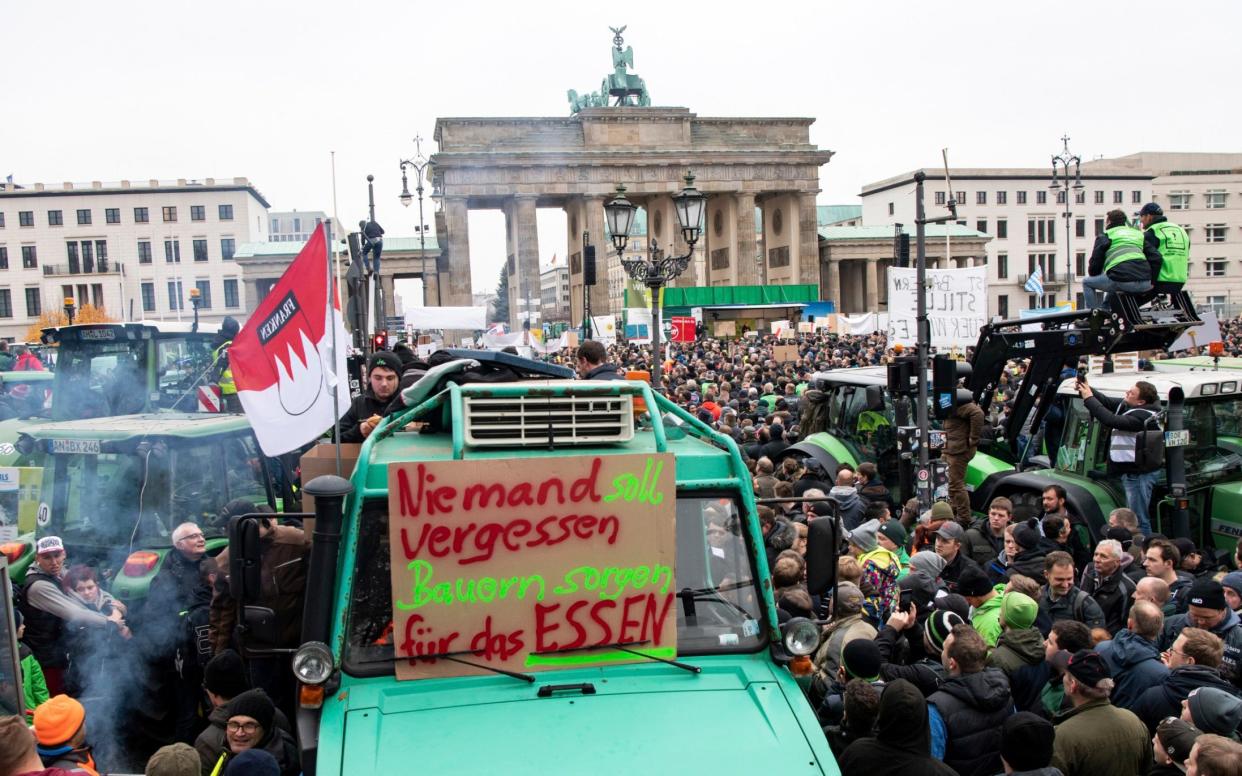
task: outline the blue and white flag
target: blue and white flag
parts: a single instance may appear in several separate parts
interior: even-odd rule
[[[1024,289],[1030,293],[1042,297],[1044,293],[1044,289],[1042,279],[1042,266],[1036,265],[1033,272],[1029,276],[1024,285]]]

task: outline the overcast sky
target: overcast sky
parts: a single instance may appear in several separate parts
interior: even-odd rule
[[[1065,132],[1083,159],[1145,151],[1240,151],[1236,53],[1242,2],[1226,0],[1184,2],[839,2],[628,2],[617,16],[606,15],[604,2],[351,2],[29,2],[0,5],[0,28],[6,31],[0,79],[0,176],[13,174],[17,183],[248,176],[277,210],[333,210],[330,153],[336,151],[339,216],[348,225],[366,214],[365,174],[375,173],[379,219],[390,235],[412,235],[417,213],[400,207],[398,158],[414,155],[413,136],[431,137],[437,116],[567,116],[566,89],[589,91],[611,67],[609,26],[629,25],[625,37],[656,105],[684,106],[703,116],[810,116],[812,142],[837,154],[821,171],[820,204],[855,203],[861,185],[922,165],[938,164],[945,145],[955,166],[1046,166]],[[472,279],[476,290],[493,290],[505,250],[500,213],[471,212]],[[564,255],[565,227],[560,211],[540,211],[540,256]]]

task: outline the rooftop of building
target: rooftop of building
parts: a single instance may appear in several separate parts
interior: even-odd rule
[[[953,181],[966,180],[1028,180],[1051,181],[1051,167],[1029,168],[998,168],[949,168],[949,176]],[[1099,160],[1100,164],[1089,167],[1084,162],[1082,178],[1094,180],[1149,180],[1157,176],[1136,167],[1125,167],[1112,164],[1103,164],[1114,160]],[[922,172],[928,181],[944,181],[945,171],[943,166],[910,171],[878,181],[864,185],[860,195],[865,196],[912,183],[916,173]]]
[[[1237,174],[1242,173],[1242,153],[1216,152],[1164,152],[1145,151],[1108,159],[1092,160],[1083,164],[1084,170],[1102,165],[1115,168],[1138,169],[1154,173],[1159,176],[1208,175]]]
[[[252,194],[265,208],[270,208],[270,204],[246,177],[234,177],[229,179],[206,178],[202,180],[190,179],[132,181],[128,180],[112,181],[67,182],[55,184],[39,182],[26,183],[16,182],[0,183],[0,197],[57,196],[157,192],[195,192],[213,188],[225,191],[245,190]]]
[[[817,205],[817,226],[822,227],[834,225],[848,220],[861,219],[862,215],[862,205]]]

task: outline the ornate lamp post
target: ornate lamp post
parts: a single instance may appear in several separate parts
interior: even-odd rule
[[[64,308],[63,308],[68,320],[68,325],[73,325],[75,313],[75,301],[73,297],[65,297],[64,300]]]
[[[417,136],[413,139],[416,145],[416,155],[412,160],[399,160],[402,176],[402,191],[399,198],[402,205],[408,208],[414,199],[409,190],[406,169],[413,168],[416,178],[416,191],[418,199],[419,213],[419,224],[416,228],[420,241],[420,263],[425,257],[425,234],[427,230],[427,226],[424,220],[423,202],[424,188],[423,182],[425,169],[430,163],[423,155],[421,151],[421,137]]]
[[[190,289],[189,293],[190,299],[194,314],[193,322],[191,331],[195,334],[198,330],[199,320],[199,311],[202,300],[201,297],[201,292],[199,288],[195,287]]]
[[[1068,147],[1068,136],[1062,136],[1063,150],[1061,154],[1052,157],[1052,180],[1049,188],[1063,193],[1065,207],[1063,215],[1065,222],[1065,234],[1067,254],[1066,279],[1067,285],[1067,299],[1073,302],[1074,296],[1073,286],[1074,280],[1073,265],[1070,199],[1071,189],[1076,193],[1084,188],[1081,179],[1081,157],[1071,153]],[[1070,164],[1074,166],[1074,182],[1070,182]]]
[[[660,391],[662,387],[660,347],[661,322],[660,318],[661,288],[683,273],[688,266],[700,233],[706,197],[693,186],[694,175],[687,171],[684,188],[673,196],[674,207],[684,240],[688,245],[687,254],[680,256],[665,256],[653,240],[648,239],[648,254],[646,258],[628,260],[623,257],[636,208],[625,196],[625,187],[618,184],[615,197],[604,206],[607,223],[611,238],[627,274],[650,289],[652,297],[652,341],[653,355],[652,380],[655,390]]]

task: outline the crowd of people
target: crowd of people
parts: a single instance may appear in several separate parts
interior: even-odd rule
[[[254,634],[239,645],[235,603],[230,594],[228,551],[210,558],[202,528],[188,521],[175,528],[168,558],[152,581],[145,601],[132,610],[103,590],[90,566],[72,563],[59,536],[39,538],[34,563],[15,595],[26,717],[0,721],[0,775],[35,773],[96,773],[146,767],[146,773],[182,776],[296,776],[301,772],[300,753],[291,723],[294,685],[287,654],[263,651],[298,646],[309,544],[301,526],[278,524],[275,515],[258,519],[260,543],[260,588],[254,602],[275,612],[275,626],[267,644]],[[240,499],[225,505],[221,519],[269,509]],[[175,743],[155,748],[171,738]]]

